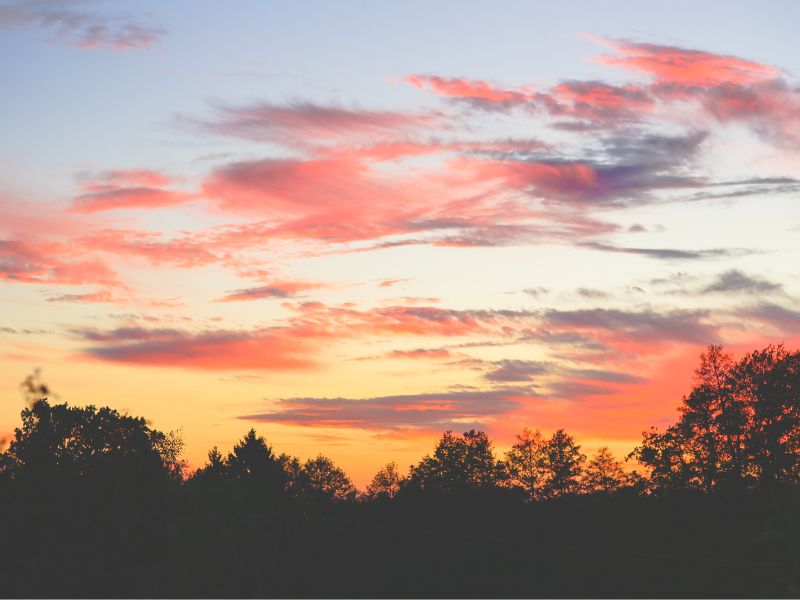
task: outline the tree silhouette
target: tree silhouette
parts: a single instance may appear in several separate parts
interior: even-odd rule
[[[745,455],[750,463],[747,474],[753,477],[760,489],[773,490],[782,482],[796,480],[800,463],[798,451],[800,447],[800,354],[787,352],[782,345],[772,346],[746,354],[733,370],[742,404],[748,408],[745,424]]]
[[[424,457],[417,466],[412,466],[409,476],[409,484],[422,489],[447,492],[469,489],[491,488],[499,481],[500,472],[494,454],[491,442],[485,432],[470,430],[461,435],[454,434],[450,431],[445,432],[437,445],[433,455]]]
[[[287,481],[287,477],[281,462],[275,455],[271,447],[262,436],[258,436],[253,428],[233,448],[226,460],[224,472],[229,476],[241,481],[247,489],[261,496],[275,498],[283,494]],[[218,463],[218,457],[209,454],[209,466]]]
[[[206,465],[198,469],[192,474],[192,478],[195,482],[202,481],[207,483],[218,482],[228,475],[228,466],[225,459],[217,447],[215,446],[208,452]]]
[[[57,474],[61,477],[87,477],[111,479],[121,481],[123,477],[137,480],[162,478],[180,482],[186,465],[181,458],[183,443],[179,435],[150,429],[144,419],[123,415],[108,407],[72,407],[66,404],[51,405],[43,398],[22,411],[22,427],[15,430],[14,437],[4,456],[5,470],[13,477],[40,477]]]
[[[543,447],[543,469],[545,477],[542,494],[546,498],[552,498],[577,493],[580,488],[579,480],[586,457],[580,451],[580,446],[576,445],[574,439],[562,429],[558,429]]]
[[[404,483],[405,478],[401,475],[395,462],[390,462],[375,474],[365,491],[365,497],[372,500],[385,499],[392,499],[397,495]]]
[[[607,447],[601,447],[594,456],[587,464],[584,470],[581,482],[584,490],[590,493],[603,493],[608,494],[616,491],[628,483],[629,479],[622,467],[621,463],[617,461]]]
[[[504,463],[505,477],[505,483],[524,492],[529,500],[538,499],[543,488],[545,476],[545,456],[544,452],[546,444],[544,437],[538,430],[533,432],[526,428],[516,436],[517,441],[506,454]]]
[[[711,345],[701,356],[693,388],[683,400],[678,421],[661,433],[654,430],[645,433],[641,444],[631,454],[650,470],[650,487],[655,491],[698,489],[707,492],[750,489],[773,490],[790,481],[796,481],[800,467],[800,354],[787,352],[782,345],[772,346],[746,354],[737,364],[720,346]]]
[[[341,502],[354,500],[357,493],[356,489],[344,471],[335,465],[331,459],[320,454],[316,457],[308,460],[304,463],[300,472],[298,484],[300,497],[306,500],[314,502]]]
[[[281,453],[278,458],[285,475],[286,481],[286,485],[285,489],[288,496],[296,499],[300,497],[302,493],[301,487],[302,483],[301,479],[303,466],[301,462],[297,457],[291,456],[285,453]]]

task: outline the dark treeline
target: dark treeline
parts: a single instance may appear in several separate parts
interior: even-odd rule
[[[3,596],[28,597],[668,597],[795,596],[800,590],[800,354],[775,345],[746,355],[737,363],[717,345],[702,354],[693,387],[683,400],[677,422],[662,432],[651,429],[623,464],[605,448],[588,458],[567,431],[557,430],[549,437],[524,428],[509,451],[499,456],[485,432],[444,433],[432,452],[403,474],[394,462],[381,469],[362,493],[356,489],[344,471],[323,455],[305,461],[276,451],[252,429],[227,453],[212,448],[205,466],[188,474],[179,435],[154,430],[146,421],[109,409],[48,403],[45,388],[29,378],[24,384],[30,403],[8,447],[0,455],[0,588]]]

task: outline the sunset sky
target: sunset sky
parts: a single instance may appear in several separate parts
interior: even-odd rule
[[[226,451],[252,426],[280,451],[306,458],[322,451],[362,485],[389,459],[405,467],[429,451],[443,430],[485,429],[502,451],[522,427],[569,430],[589,453],[606,444],[621,458],[635,446],[644,430],[672,422],[704,345],[722,342],[737,354],[774,341],[800,346],[800,51],[798,2],[557,2],[41,2],[0,3],[0,438],[19,424],[20,382],[37,367],[60,401],[110,406],[149,418],[157,429],[183,431],[189,463],[199,467],[212,445]]]

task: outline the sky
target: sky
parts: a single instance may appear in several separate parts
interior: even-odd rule
[[[212,445],[226,451],[252,426],[278,450],[306,458],[326,453],[362,485],[390,459],[404,467],[421,459],[444,430],[485,429],[501,451],[523,427],[549,432],[565,427],[589,453],[606,444],[621,458],[635,447],[643,431],[672,423],[704,346],[721,343],[737,355],[773,342],[800,346],[800,210],[800,45],[796,33],[800,7],[796,2],[745,3],[515,2],[104,2],[0,0],[0,340],[0,438],[11,435],[24,405],[18,384],[37,368],[58,401],[109,406],[145,417],[158,429],[181,431],[190,465],[200,467]]]

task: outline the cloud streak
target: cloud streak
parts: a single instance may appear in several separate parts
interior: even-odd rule
[[[69,45],[92,50],[114,50],[118,51],[146,49],[157,43],[165,33],[164,28],[141,19],[127,15],[117,15],[81,9],[81,2],[58,0],[13,1],[0,6],[0,28],[38,27],[52,33],[55,39]]]
[[[243,420],[311,427],[346,428],[383,431],[390,430],[410,430],[441,431],[447,429],[476,427],[485,428],[488,423],[533,401],[540,401],[540,397],[528,388],[521,387],[486,391],[465,391],[385,396],[361,399],[343,398],[290,398],[274,401],[275,410],[240,416]]]

